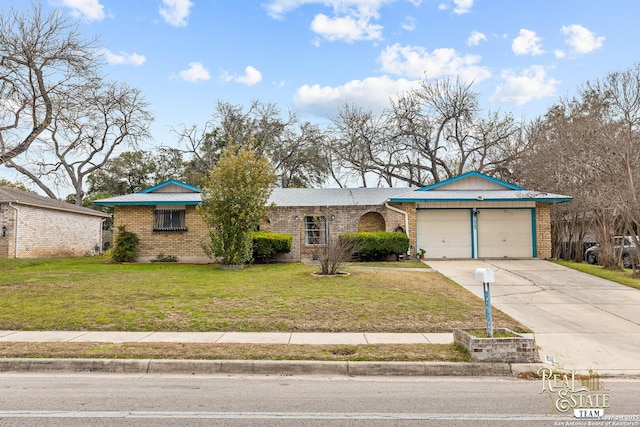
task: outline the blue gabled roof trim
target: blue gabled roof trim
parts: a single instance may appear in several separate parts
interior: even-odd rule
[[[161,205],[198,205],[202,203],[199,201],[141,201],[119,202],[114,202],[94,201],[93,204],[97,206],[126,206]]]
[[[549,198],[545,197],[537,198],[494,198],[496,199],[486,198],[481,201],[471,198],[466,198],[432,199],[428,197],[418,197],[414,198],[390,198],[388,202],[395,203],[400,203],[405,202],[410,203],[433,202],[437,203],[448,202],[469,202],[482,203],[505,202],[523,202],[527,201],[534,202],[569,202],[574,199],[571,197]]]
[[[492,182],[513,190],[525,190],[524,188],[517,186],[501,180],[497,179],[476,171],[471,171],[461,175],[436,183],[432,184],[428,186],[417,189],[416,191],[428,191],[448,184],[457,181],[462,180],[471,176],[478,177]]]
[[[189,190],[195,192],[201,192],[201,189],[195,186],[190,185],[181,181],[173,179],[168,180],[163,182],[152,187],[150,187],[140,191],[139,194],[142,193],[144,194],[152,192],[156,190],[173,184]]]

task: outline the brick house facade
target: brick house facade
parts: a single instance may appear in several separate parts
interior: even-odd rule
[[[61,256],[82,256],[100,253],[102,246],[102,222],[110,216],[104,213],[8,187],[0,187],[0,258],[31,258]]]
[[[536,258],[551,258],[550,203],[570,201],[571,197],[536,192],[525,190],[478,173],[470,173],[437,185],[420,189],[398,188],[274,189],[270,201],[276,205],[259,226],[261,230],[292,235],[292,251],[282,256],[282,261],[297,261],[311,258],[321,244],[344,233],[359,231],[396,231],[406,233],[411,241],[409,255],[415,255],[420,246],[427,248],[427,258],[448,258],[447,247],[438,248],[439,240],[452,240],[458,251],[455,258],[477,258],[493,249],[493,257],[510,257],[510,245],[520,244],[520,251],[513,257]],[[114,226],[123,225],[139,237],[139,261],[146,262],[162,255],[175,256],[185,262],[209,262],[201,246],[208,240],[207,228],[195,208],[200,203],[200,189],[174,180],[170,180],[142,192],[98,201],[98,205],[114,207]],[[456,241],[457,237],[445,235],[450,230],[455,231],[455,224],[447,222],[450,213],[462,214],[462,240],[468,241],[465,246]],[[504,243],[498,249],[482,243],[490,239],[477,231],[479,224],[481,231],[488,229],[490,223],[495,230],[496,241]],[[445,222],[436,224],[437,231],[442,232],[437,238],[425,231],[434,213],[440,213]],[[512,217],[519,221],[511,226],[508,221]]]

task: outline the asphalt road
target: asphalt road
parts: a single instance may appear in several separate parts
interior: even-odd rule
[[[607,425],[605,420],[600,424],[567,424],[578,421],[571,415],[560,415],[552,411],[552,399],[540,393],[543,383],[539,380],[521,380],[513,378],[423,377],[358,377],[214,376],[79,374],[8,374],[0,374],[0,426],[283,426],[522,426]],[[610,393],[610,408],[605,414],[630,424],[608,424],[613,425],[640,425],[640,380],[603,379],[604,385]]]

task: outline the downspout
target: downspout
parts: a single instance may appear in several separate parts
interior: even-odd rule
[[[409,238],[409,224],[408,213],[398,208],[392,206],[387,203],[389,202],[385,202],[384,205],[388,209],[401,214],[404,215],[405,221],[405,233]],[[407,251],[407,254],[410,254],[410,251]]]
[[[14,231],[14,258],[18,258],[18,239],[19,219],[19,211],[18,207],[13,205],[13,202],[9,202],[8,205],[15,210]]]

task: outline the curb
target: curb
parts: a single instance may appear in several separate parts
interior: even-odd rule
[[[112,373],[137,374],[188,374],[193,375],[230,374],[281,375],[287,376],[294,375],[373,376],[517,376],[522,373],[535,372],[544,364],[475,363],[459,362],[353,362],[307,361],[239,360],[177,360],[155,359],[56,359],[9,358],[0,360],[0,372],[23,372]]]

